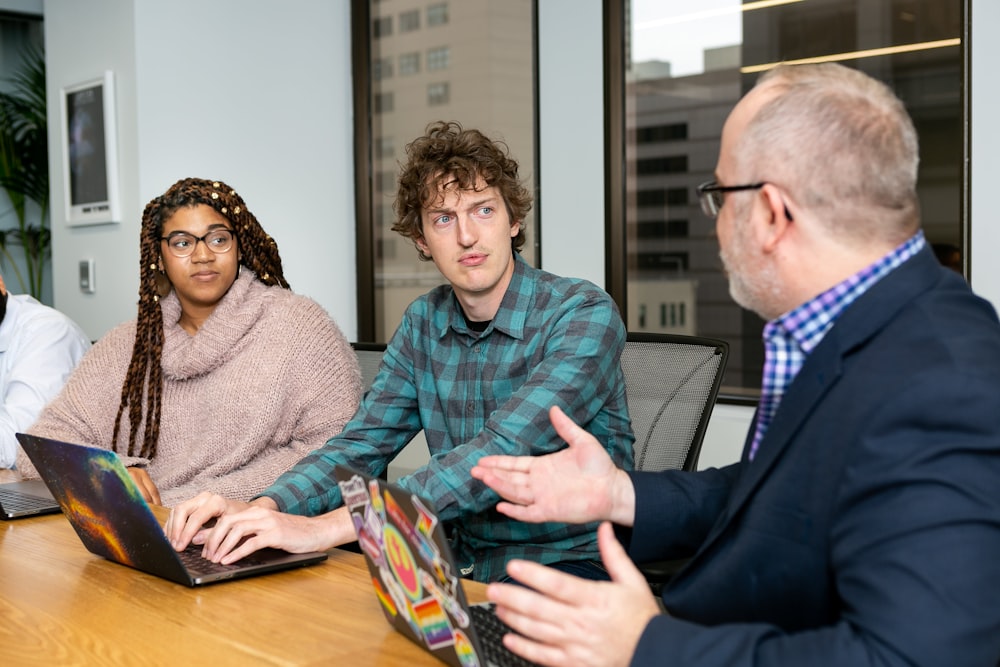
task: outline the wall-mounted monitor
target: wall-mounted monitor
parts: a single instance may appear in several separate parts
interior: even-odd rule
[[[112,71],[106,71],[102,77],[63,88],[61,93],[65,200],[67,225],[83,225],[120,222],[120,217],[114,79]]]

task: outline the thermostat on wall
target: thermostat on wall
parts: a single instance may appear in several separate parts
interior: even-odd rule
[[[94,276],[94,259],[87,259],[79,261],[79,285],[82,292],[91,294],[96,292]]]

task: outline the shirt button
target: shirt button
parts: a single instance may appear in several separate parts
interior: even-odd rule
[[[475,404],[471,401],[467,403],[467,407],[466,409],[468,414],[473,414],[475,410]]]

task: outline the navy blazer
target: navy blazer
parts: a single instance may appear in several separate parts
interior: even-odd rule
[[[1000,329],[993,307],[973,294],[959,275],[942,268],[926,248],[874,285],[845,311],[809,357],[784,396],[753,462],[744,460],[729,467],[698,472],[631,473],[636,489],[636,520],[632,531],[620,531],[635,562],[697,553],[662,596],[669,614],[654,619],[643,633],[633,659],[633,665],[978,665],[994,667],[1000,658]]]

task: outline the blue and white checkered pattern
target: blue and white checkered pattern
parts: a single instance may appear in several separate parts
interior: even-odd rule
[[[761,393],[754,436],[747,457],[752,461],[786,391],[803,365],[808,355],[821,341],[843,311],[882,278],[922,249],[926,244],[923,233],[919,232],[881,259],[814,298],[765,325],[763,332],[765,355]]]

